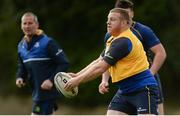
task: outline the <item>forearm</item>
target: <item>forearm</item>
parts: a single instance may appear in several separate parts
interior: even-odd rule
[[[154,74],[156,74],[159,70],[163,64],[166,58],[166,54],[158,53],[154,56],[153,62],[150,68],[151,72]]]
[[[165,60],[165,57],[159,54],[160,55],[157,54],[154,58],[153,62],[150,68],[151,72],[154,74],[156,74],[159,70],[163,64]]]
[[[93,80],[99,76],[108,69],[108,65],[103,63],[102,62],[104,61],[100,60],[95,63],[91,64],[92,65],[88,68],[89,69],[85,71],[79,75],[77,76],[80,77],[80,82],[83,83]]]
[[[110,75],[108,71],[108,70],[102,74],[102,82],[108,82],[110,77]]]
[[[163,64],[166,58],[166,53],[164,47],[163,48],[162,44],[160,44],[156,46],[151,49],[153,51],[154,55],[154,56],[153,62],[150,68],[151,72],[154,74],[156,74],[159,70]]]

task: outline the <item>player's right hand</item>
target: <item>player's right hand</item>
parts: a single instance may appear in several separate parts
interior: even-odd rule
[[[18,78],[17,77],[16,82],[17,87],[21,88],[21,87],[25,86],[25,83],[24,83],[22,78]]]
[[[107,82],[101,82],[99,86],[99,92],[102,94],[109,92],[109,83]]]

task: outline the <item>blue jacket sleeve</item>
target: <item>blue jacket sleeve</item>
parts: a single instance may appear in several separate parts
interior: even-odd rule
[[[57,42],[51,39],[49,43],[48,44],[47,50],[48,52],[49,57],[50,57],[57,66],[55,67],[57,67],[54,73],[53,73],[49,79],[53,82],[54,78],[55,75],[59,72],[66,72],[68,70],[69,66],[69,62],[64,52],[57,43]]]
[[[18,67],[16,75],[16,79],[19,78],[23,78],[24,81],[25,79],[25,78],[27,75],[27,71],[20,56],[18,53],[18,64],[17,69]]]

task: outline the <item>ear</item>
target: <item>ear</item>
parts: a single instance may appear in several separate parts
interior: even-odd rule
[[[132,10],[131,15],[130,19],[131,18],[135,17],[134,16],[134,12]]]
[[[121,26],[124,27],[126,24],[127,26],[127,21],[126,20],[122,20],[121,22]]]
[[[23,31],[22,22],[21,24],[21,28]]]
[[[39,27],[39,23],[38,22],[36,26],[38,30]]]

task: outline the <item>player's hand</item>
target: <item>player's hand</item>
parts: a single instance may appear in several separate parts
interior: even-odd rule
[[[53,87],[53,83],[48,79],[47,79],[41,84],[41,88],[45,90],[49,90]]]
[[[67,91],[73,90],[72,89],[80,84],[79,78],[72,78],[65,84],[64,89]]]
[[[109,92],[109,83],[107,82],[101,82],[99,86],[99,92],[102,94]]]
[[[17,87],[21,88],[21,87],[25,86],[25,83],[24,83],[22,78],[18,78],[17,77],[16,82]]]

